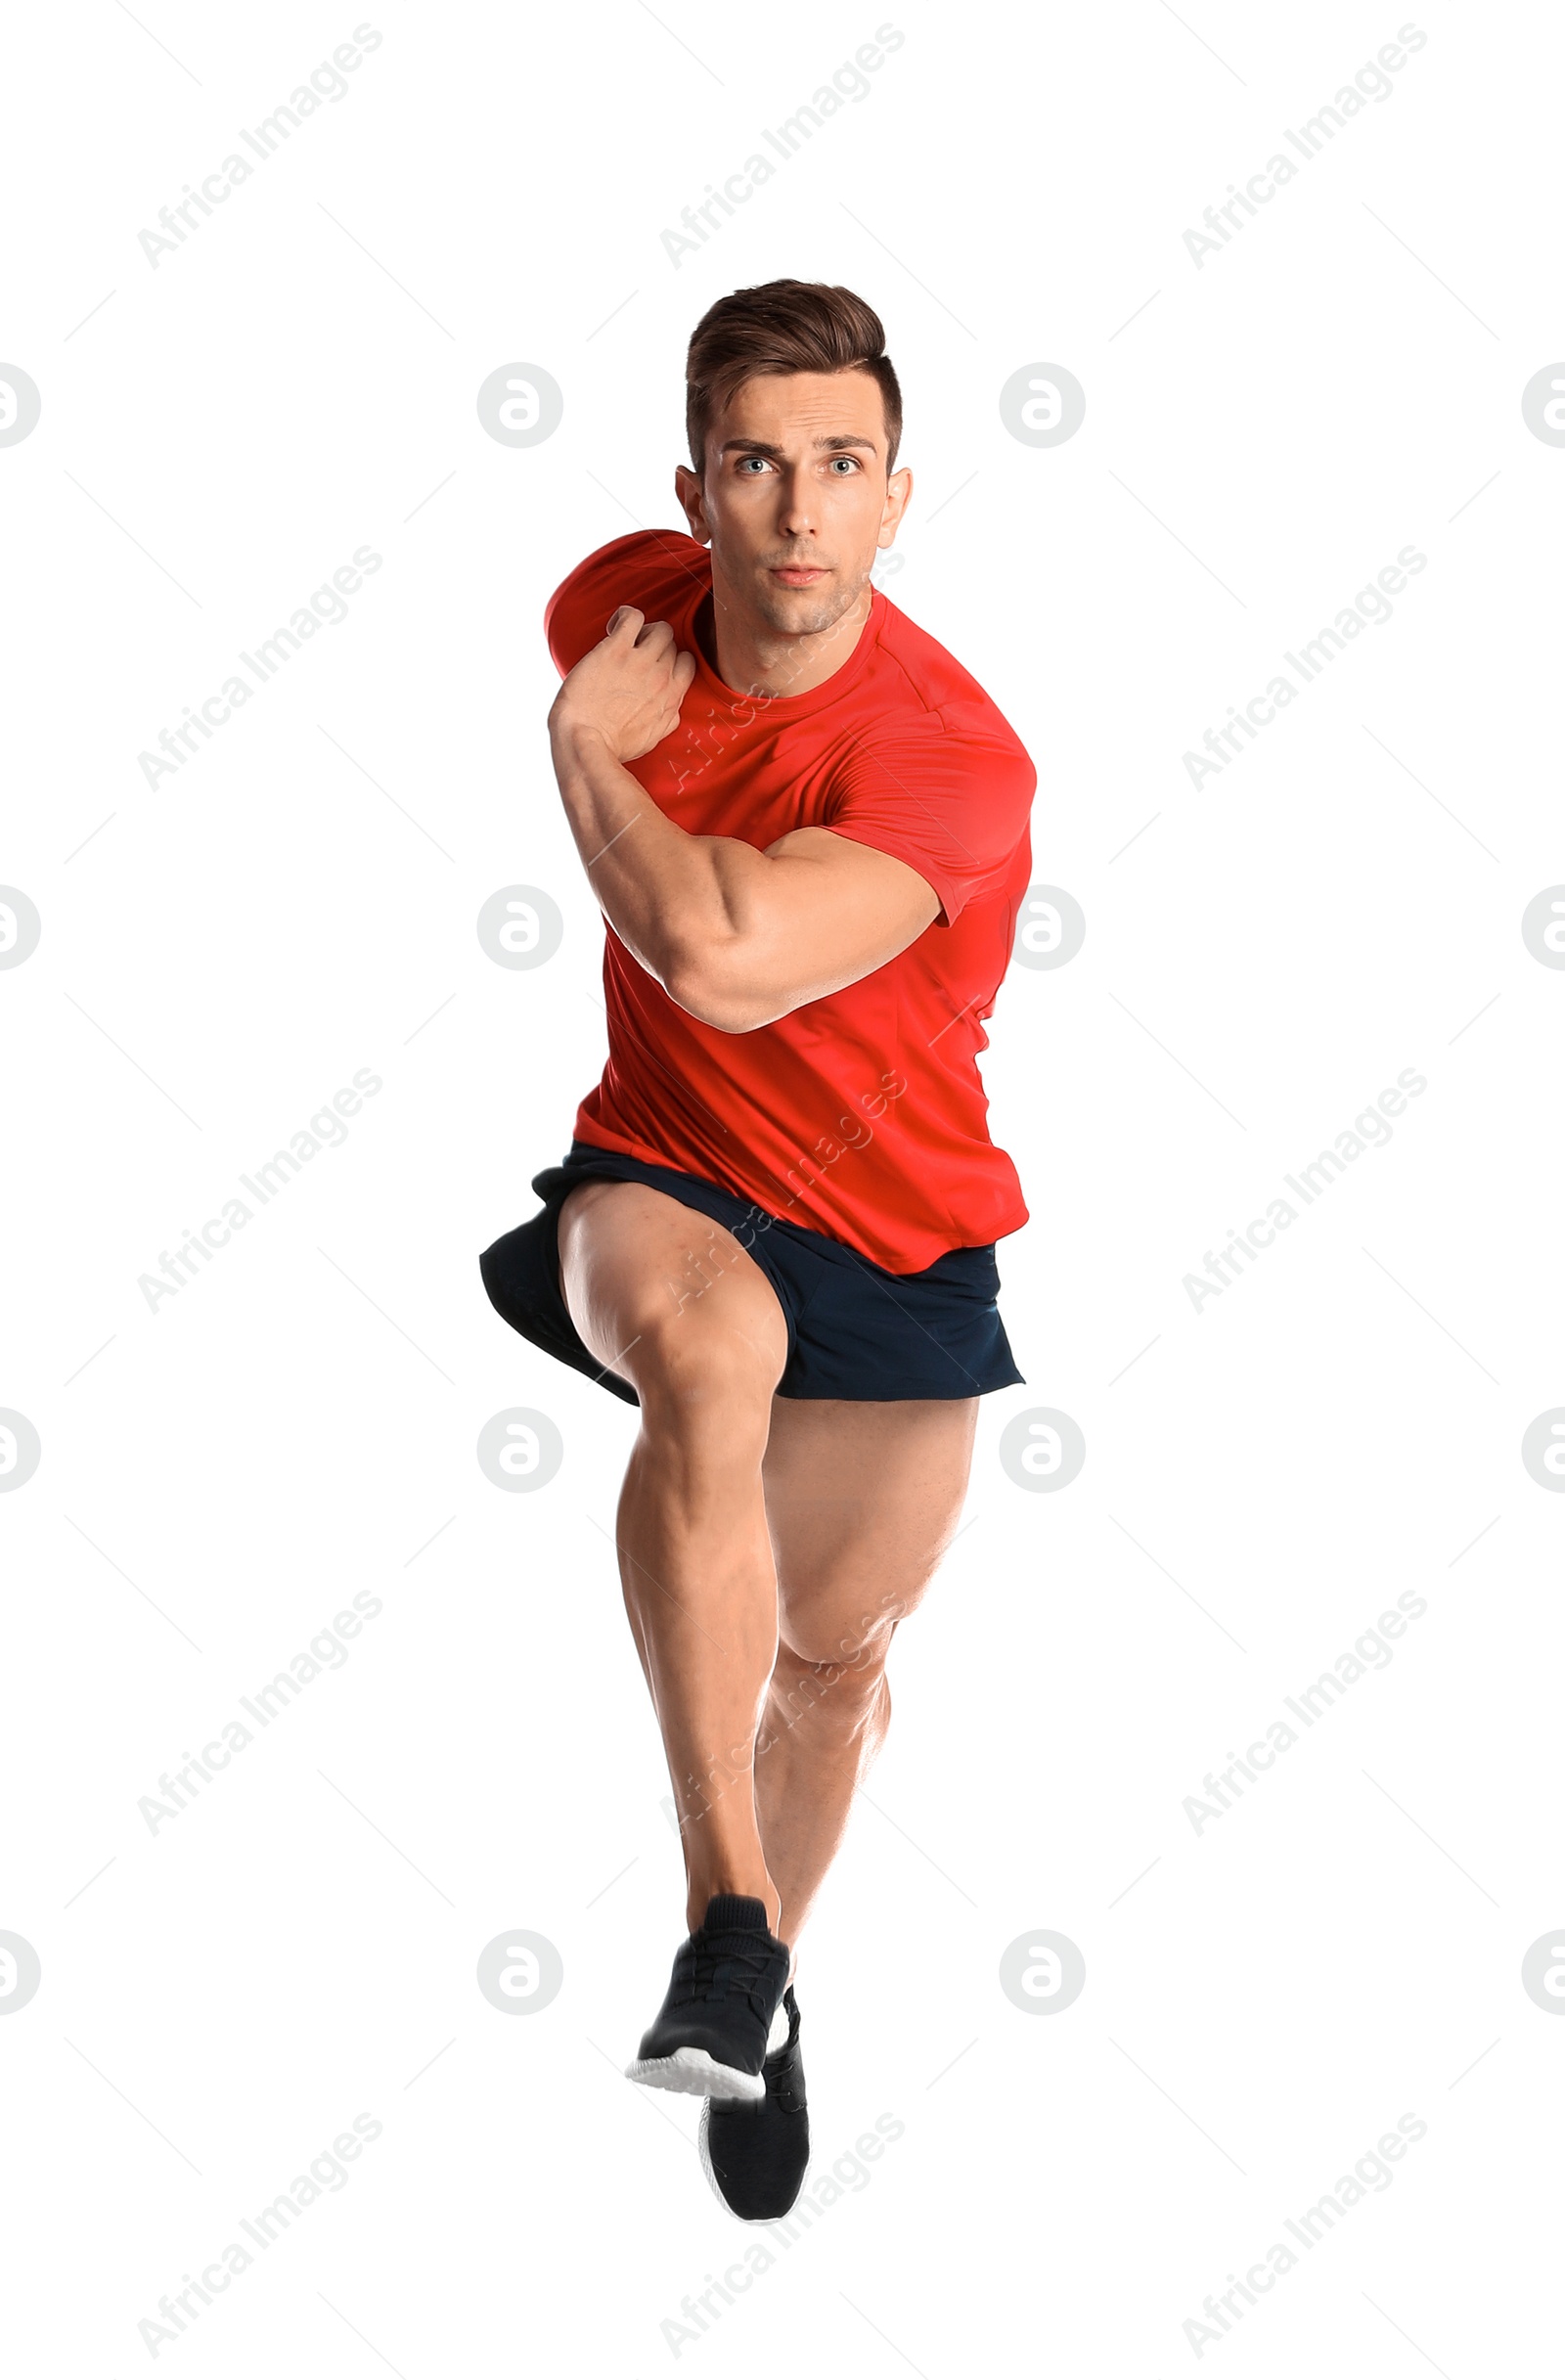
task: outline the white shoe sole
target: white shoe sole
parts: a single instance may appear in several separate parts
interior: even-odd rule
[[[703,2102],[698,2125],[697,2139],[699,2158],[704,2175],[714,2194],[730,2213],[732,2212],[718,2182],[710,2156],[708,2133],[710,2109],[711,2102],[709,2098]]]
[[[686,2046],[663,2058],[638,2059],[625,2069],[627,2079],[645,2085],[699,2097],[758,2101],[765,2098],[766,2088],[763,2074],[752,2075],[717,2062],[705,2049]]]

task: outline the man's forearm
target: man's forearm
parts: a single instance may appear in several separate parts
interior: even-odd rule
[[[566,816],[596,896],[614,930],[643,965],[676,997],[675,984],[697,969],[704,954],[738,938],[770,861],[754,847],[733,838],[693,835],[666,818],[595,731],[560,723],[550,726],[553,761]]]

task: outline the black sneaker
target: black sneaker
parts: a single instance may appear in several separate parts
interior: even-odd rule
[[[658,2016],[642,2039],[637,2058],[626,2070],[629,2080],[705,2097],[761,2100],[767,2092],[762,2071],[770,2030],[787,1975],[789,1953],[768,1930],[765,1905],[759,1898],[723,1893],[710,1897],[702,1923],[675,1955],[669,1989]]]
[[[800,2013],[790,1985],[782,1998],[789,2020],[786,2043],[763,2061],[765,2098],[759,2103],[706,2100],[701,2114],[698,2142],[703,2169],[715,2193],[735,2216],[749,2222],[773,2222],[788,2214],[798,2197],[809,2160],[809,2129],[800,2043]]]

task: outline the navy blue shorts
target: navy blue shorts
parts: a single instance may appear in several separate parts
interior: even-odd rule
[[[885,1401],[968,1398],[1022,1382],[996,1303],[1000,1284],[994,1244],[950,1250],[923,1272],[898,1276],[841,1242],[777,1216],[703,1179],[574,1141],[564,1163],[539,1172],[531,1187],[545,1202],[541,1212],[495,1241],[479,1258],[485,1290],[503,1319],[534,1344],[634,1406],[641,1402],[633,1386],[600,1365],[576,1331],[559,1288],[557,1221],[564,1197],[582,1180],[600,1178],[642,1182],[725,1226],[766,1274],[782,1306],[787,1328],[787,1361],[775,1393],[796,1399]]]

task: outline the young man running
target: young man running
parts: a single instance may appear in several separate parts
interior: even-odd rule
[[[675,481],[691,533],[638,532],[592,554],[552,597],[545,625],[563,684],[549,716],[554,766],[572,833],[604,918],[608,1063],[579,1109],[567,1159],[533,1178],[543,1211],[483,1253],[483,1281],[499,1313],[525,1336],[642,1411],[619,1506],[617,1540],[626,1606],[665,1745],[688,1868],[687,1939],[630,2077],[703,2096],[702,2162],[725,2203],[746,2220],[774,2219],[794,2203],[809,2149],[791,1954],[889,1718],[886,1650],[936,1573],[964,1501],[980,1395],[1020,1381],[997,1307],[996,1240],[1028,1220],[1014,1166],[990,1141],[977,1061],[1028,882],[1032,763],[975,680],[870,582],[909,505],[911,472],[895,469],[902,402],[877,317],[848,290],[782,280],[721,299],[695,329],[687,366],[690,457]]]

